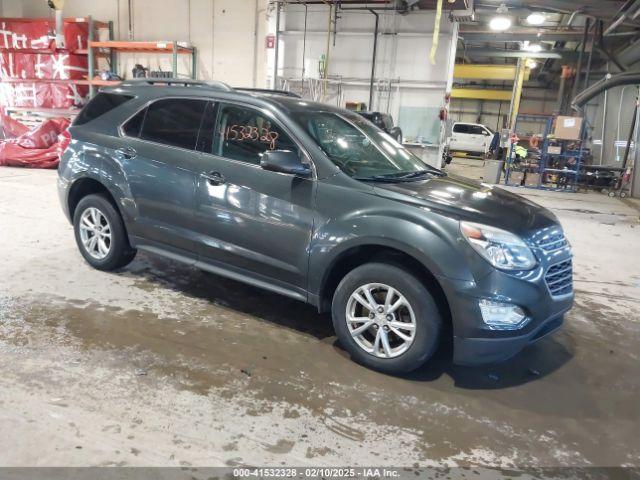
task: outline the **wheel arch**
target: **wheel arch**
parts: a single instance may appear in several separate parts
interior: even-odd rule
[[[122,212],[114,196],[104,184],[98,180],[92,177],[83,177],[76,180],[71,184],[67,198],[67,204],[70,217],[72,221],[78,204],[85,196],[92,194],[103,194],[115,208],[122,218]]]
[[[437,278],[428,266],[409,253],[395,246],[371,243],[350,247],[336,256],[326,270],[321,283],[317,305],[320,313],[330,311],[333,296],[338,285],[348,272],[361,265],[372,262],[387,263],[392,264],[409,271],[420,280],[433,296],[446,326],[451,326],[451,312],[448,300],[444,290]]]

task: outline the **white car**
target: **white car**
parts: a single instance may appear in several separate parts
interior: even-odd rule
[[[450,152],[465,152],[484,156],[488,151],[494,134],[489,128],[481,124],[457,122],[452,125],[452,133],[449,139],[448,146]]]

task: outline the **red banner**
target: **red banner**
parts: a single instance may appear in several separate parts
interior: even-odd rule
[[[26,127],[4,115],[1,116],[3,130],[8,133],[19,131],[24,132],[14,138],[0,142],[0,166],[20,166],[32,168],[54,168],[58,165],[60,156],[69,143],[69,136],[66,130],[69,125],[69,120],[62,118],[56,118],[47,120],[34,130],[25,132]]]
[[[21,21],[0,18],[0,106],[13,107],[66,109],[82,106],[85,102],[89,87],[63,82],[67,80],[78,80],[86,78],[88,71],[88,57],[84,54],[73,54],[74,50],[87,47],[88,31],[88,22],[64,21],[65,50],[57,50],[53,33],[54,24],[53,20],[39,19],[28,21]],[[46,82],[46,80],[56,80],[60,82]]]
[[[0,78],[17,79],[17,78],[30,79],[81,79],[86,78],[88,71],[88,67],[87,56],[71,54],[62,52],[50,54],[50,53],[37,54],[29,53],[13,53],[4,51],[0,53]]]
[[[79,107],[83,105],[88,94],[88,87],[83,85],[48,83],[21,82],[19,83],[0,83],[0,105],[3,106],[33,108],[49,108],[68,109],[74,107]]]
[[[58,48],[55,42],[55,38],[53,34],[55,23],[53,20],[13,21],[10,19],[0,19],[0,48],[21,50],[52,50]],[[88,22],[77,22],[65,20],[63,25],[64,29],[65,49],[70,51],[87,48],[88,34]]]

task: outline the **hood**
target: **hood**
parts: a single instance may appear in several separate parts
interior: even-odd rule
[[[512,193],[493,185],[485,184],[454,175],[448,175],[443,177],[428,177],[423,180],[398,183],[375,183],[374,188],[377,195],[411,204],[416,204],[447,216],[497,227],[527,237],[535,231],[558,224],[557,218],[551,211],[516,194]]]

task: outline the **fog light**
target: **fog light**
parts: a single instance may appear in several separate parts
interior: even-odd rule
[[[516,305],[483,299],[479,301],[479,305],[483,320],[487,327],[492,330],[515,330],[523,327],[531,320],[526,315],[523,309]]]

